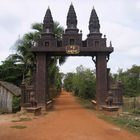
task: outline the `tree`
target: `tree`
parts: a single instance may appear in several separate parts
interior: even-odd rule
[[[10,59],[6,59],[5,62],[4,60],[0,66],[0,80],[10,82],[14,84],[19,86],[22,80],[22,75],[23,65],[17,64],[16,65],[14,61]]]
[[[90,70],[91,69],[87,69],[82,66],[80,66],[76,68],[76,73],[69,73],[65,75],[64,84],[64,88],[68,91],[72,91],[75,95],[85,99],[91,99],[95,98],[95,94],[96,90],[95,90],[96,88],[95,87],[96,83],[95,72]]]
[[[73,83],[75,74],[73,73],[67,73],[64,77],[64,86],[65,90],[69,91],[67,92],[72,92],[74,88],[74,87]]]
[[[25,34],[22,38],[17,40],[15,44],[16,54],[11,55],[10,58],[11,59],[17,63],[18,63],[22,64],[24,68],[22,72],[23,76],[23,79],[25,79],[27,83],[27,81],[31,81],[33,74],[34,68],[35,70],[36,64],[35,57],[31,50],[31,46],[32,47],[34,43],[38,42],[39,38],[40,40],[41,33],[43,30],[43,24],[41,23],[35,23],[31,25],[33,26],[32,27],[33,31]],[[51,78],[50,84],[51,83],[52,85],[52,81],[54,85],[55,84],[54,79],[56,78],[55,74],[56,76],[55,72],[58,72],[57,62],[58,60],[60,65],[64,63],[66,61],[66,57],[50,57],[49,60],[49,74]],[[58,22],[54,22],[54,33],[59,40],[62,36],[63,31],[64,31],[63,27],[60,26]]]
[[[140,95],[140,85],[139,87],[140,83],[140,66],[133,65],[130,69],[127,69],[127,70],[123,72],[123,70],[121,69],[118,70],[118,73],[113,75],[113,78],[116,80],[121,80],[123,82],[124,88],[124,96],[127,96],[132,97]]]

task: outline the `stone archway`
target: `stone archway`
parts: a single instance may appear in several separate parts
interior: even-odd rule
[[[35,89],[36,99],[37,99],[39,104],[45,104],[48,92],[47,91],[48,88],[47,83],[48,74],[47,69],[49,67],[47,61],[48,63],[48,57],[53,56],[91,56],[95,64],[96,68],[96,87],[97,103],[99,106],[105,104],[105,99],[107,96],[108,91],[107,74],[107,63],[109,59],[109,55],[113,52],[113,48],[111,44],[108,48],[106,45],[106,39],[105,35],[102,39],[102,35],[100,32],[100,26],[98,17],[94,8],[92,10],[89,22],[89,33],[86,40],[82,40],[82,34],[77,27],[77,19],[75,11],[73,6],[71,3],[67,16],[67,28],[63,34],[61,40],[58,40],[53,33],[53,19],[49,7],[44,18],[43,25],[43,31],[41,34],[41,38],[38,43],[34,46],[32,47],[32,51],[35,53],[37,62],[36,71]]]

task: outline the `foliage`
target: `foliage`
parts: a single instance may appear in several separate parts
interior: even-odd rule
[[[16,63],[12,60],[8,58],[9,59],[7,59],[1,63],[3,64],[1,65],[0,66],[0,80],[2,81],[6,81],[12,83],[16,85],[20,85],[22,80],[22,75],[23,65],[21,64],[14,64]]]
[[[73,83],[74,79],[73,81],[75,75],[77,74],[71,73],[67,73],[65,76],[64,83],[64,87],[68,92],[72,92],[73,90]]]
[[[92,104],[90,99],[85,99],[78,97],[77,98],[78,102],[83,106],[81,107],[85,107],[83,108],[89,109],[93,111],[94,109],[93,104]]]
[[[140,115],[140,110],[137,109],[132,112],[135,114]]]
[[[27,121],[31,121],[31,118],[25,118],[27,117],[23,118],[20,118],[16,120],[12,120],[12,122],[20,122]]]
[[[112,123],[124,128],[129,130],[133,132],[135,132],[139,134],[140,132],[140,120],[139,119],[135,119],[135,117],[133,116],[129,117],[124,115],[125,116],[118,116],[116,117],[104,115],[101,115],[99,116],[100,118]]]
[[[123,82],[124,88],[124,95],[129,97],[133,97],[138,96],[140,95],[140,66],[133,65],[132,68],[129,69],[123,72],[123,70],[121,69],[119,69],[117,74],[115,74],[112,76],[114,80],[121,80]]]
[[[26,127],[28,126],[18,125],[14,125],[16,126],[11,126],[11,128],[22,129],[28,128]]]
[[[95,77],[95,73],[89,69],[84,68],[83,66],[79,66],[78,68],[77,66],[76,73],[69,73],[65,75],[64,84],[64,88],[68,91],[74,92],[75,95],[82,98],[87,99],[91,99],[95,98],[95,88],[96,82]]]
[[[14,96],[13,95],[12,106],[12,112],[14,112],[14,113],[20,110],[20,97]]]

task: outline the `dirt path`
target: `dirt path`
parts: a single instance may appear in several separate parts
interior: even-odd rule
[[[137,137],[125,131],[102,120],[97,118],[94,113],[88,110],[84,109],[75,101],[74,97],[69,94],[65,92],[63,92],[60,97],[56,100],[55,108],[54,111],[50,112],[44,117],[40,117],[27,122],[18,122],[0,123],[0,140],[140,140],[140,138]],[[24,129],[19,129],[11,128],[9,127],[14,125],[23,125],[28,127]]]

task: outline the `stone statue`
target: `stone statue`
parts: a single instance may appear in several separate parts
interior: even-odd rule
[[[30,99],[31,107],[37,107],[37,102],[35,98],[35,96],[33,90],[30,94]]]
[[[105,101],[107,105],[108,106],[112,106],[113,102],[113,95],[111,91],[109,91],[109,93]]]

